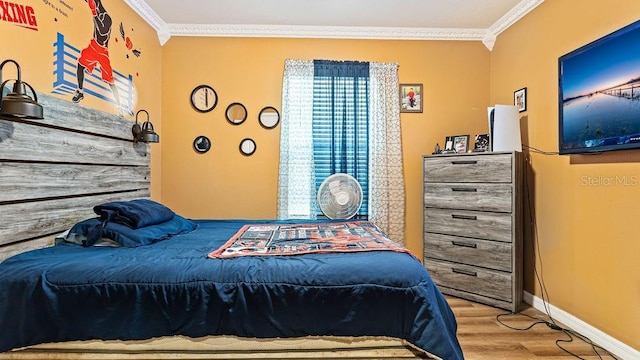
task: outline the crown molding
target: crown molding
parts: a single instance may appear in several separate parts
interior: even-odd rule
[[[384,27],[361,27],[311,26],[256,25],[214,24],[169,24],[169,30],[172,36],[201,36],[224,37],[274,37],[297,38],[323,38],[346,39],[371,39],[404,40],[482,40],[485,34],[485,29],[412,28]]]
[[[486,34],[482,41],[489,50],[491,51],[499,34],[518,21],[543,2],[545,0],[522,0],[508,12],[486,30]]]
[[[124,0],[126,4],[130,7],[157,32],[158,38],[161,46],[167,42],[171,36],[169,29],[167,25],[151,7],[143,0]]]
[[[481,41],[491,51],[499,34],[512,25],[544,1],[545,0],[522,0],[488,29],[434,28],[363,27],[335,26],[299,26],[277,25],[248,25],[226,24],[167,24],[148,5],[144,0],[124,0],[128,5],[151,26],[157,31],[160,44],[164,45],[171,36],[235,37],[269,37],[292,38],[312,38],[402,40],[454,40]]]

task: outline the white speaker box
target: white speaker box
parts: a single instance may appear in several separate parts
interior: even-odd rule
[[[520,128],[520,123],[518,107],[514,105],[496,105],[493,107],[488,107],[489,132],[490,136],[490,147],[491,151],[522,151]]]

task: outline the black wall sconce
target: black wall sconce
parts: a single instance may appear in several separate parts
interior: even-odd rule
[[[154,131],[152,123],[149,120],[149,113],[145,110],[139,110],[136,114],[136,123],[132,126],[132,131],[134,139],[134,142],[157,143],[159,142],[159,135]],[[138,114],[143,111],[147,116],[147,120],[141,125],[138,123]]]
[[[43,107],[37,103],[37,96],[33,88],[28,84],[21,81],[21,69],[18,63],[10,58],[0,63],[0,115],[29,119],[43,119]],[[2,70],[4,65],[9,62],[15,64],[17,71],[17,80],[14,80],[13,91],[4,96],[4,91],[5,84],[12,80],[2,81]],[[34,98],[29,97],[26,93],[26,87],[30,88]]]

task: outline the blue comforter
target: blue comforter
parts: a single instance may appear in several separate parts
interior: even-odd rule
[[[464,358],[456,337],[456,322],[452,311],[422,265],[409,254],[387,251],[286,256],[243,257],[228,259],[209,259],[206,254],[219,247],[247,223],[261,223],[257,221],[198,220],[198,230],[150,245],[132,248],[85,247],[66,245],[37,250],[17,255],[0,264],[0,352],[19,347],[48,342],[96,339],[114,339],[129,340],[171,335],[195,337],[210,335],[231,335],[262,338],[314,336],[386,336],[404,339],[412,344],[446,360]]]

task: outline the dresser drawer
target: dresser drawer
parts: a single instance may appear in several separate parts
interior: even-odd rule
[[[512,179],[511,154],[493,154],[489,156],[483,155],[464,155],[436,156],[424,158],[424,178],[425,182],[470,182],[511,183]]]
[[[424,233],[424,258],[426,263],[427,258],[445,260],[452,262],[461,263],[508,272],[512,272],[512,245],[508,243],[493,241],[459,237],[447,235],[431,233]]]
[[[459,236],[508,242],[512,242],[512,214],[446,209],[426,208],[424,214],[424,232],[445,234]]]
[[[430,207],[456,209],[478,210],[502,212],[512,212],[512,184],[480,183],[425,183],[424,190],[424,202],[425,206]]]
[[[426,267],[434,281],[438,286],[452,288],[457,290],[510,302],[513,298],[512,291],[512,274],[473,266],[457,264],[436,260],[429,259],[424,262]]]

